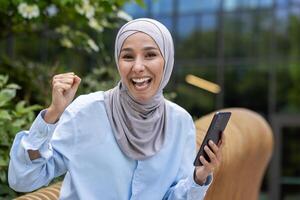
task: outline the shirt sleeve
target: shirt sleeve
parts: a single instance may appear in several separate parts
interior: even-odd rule
[[[212,175],[208,175],[206,182],[202,185],[198,185],[194,180],[193,173],[194,175],[194,168],[193,163],[196,153],[196,140],[195,136],[196,130],[192,119],[190,119],[190,126],[184,150],[180,168],[177,175],[176,180],[172,186],[170,187],[165,196],[164,199],[171,200],[199,200],[204,199],[206,193],[213,179]]]
[[[16,134],[10,153],[10,160],[8,174],[8,181],[11,188],[20,192],[29,192],[49,184],[52,179],[63,174],[67,171],[68,155],[71,151],[66,151],[64,150],[72,147],[74,139],[73,140],[72,134],[74,131],[74,126],[71,113],[66,110],[56,124],[49,124],[44,121],[43,116],[46,111],[42,110],[33,123],[29,131],[22,131]],[[30,160],[27,150],[39,150],[42,157],[34,160]],[[59,148],[55,148],[52,144],[52,140],[54,136],[57,138],[56,142]]]

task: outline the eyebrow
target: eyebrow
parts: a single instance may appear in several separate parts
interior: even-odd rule
[[[142,49],[144,50],[160,50],[156,47],[152,46],[147,46]],[[133,51],[133,48],[129,47],[125,48],[123,48],[122,47],[121,52],[124,51]]]

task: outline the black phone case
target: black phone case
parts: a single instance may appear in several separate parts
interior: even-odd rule
[[[210,160],[207,154],[204,150],[205,145],[209,146],[208,143],[209,140],[212,140],[215,144],[219,144],[218,143],[221,138],[221,133],[224,131],[229,120],[231,115],[231,112],[216,112],[214,116],[209,127],[205,137],[201,145],[196,157],[194,161],[194,166],[201,166],[202,164],[199,159],[200,155],[203,155],[206,160],[210,162]]]

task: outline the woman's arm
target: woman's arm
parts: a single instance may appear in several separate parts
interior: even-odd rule
[[[70,104],[74,97],[80,83],[80,78],[73,73],[67,73],[54,76],[52,82],[52,101],[50,107],[39,114],[33,123],[29,131],[22,131],[16,135],[10,154],[10,160],[8,177],[10,186],[17,191],[24,192],[31,191],[49,183],[53,178],[66,172],[66,157],[70,153],[67,149],[71,144],[72,146],[74,129],[73,124],[72,113],[64,110]],[[51,144],[51,139],[55,129],[58,141],[55,142],[59,145],[56,150]],[[58,118],[60,121],[57,129],[56,129]],[[60,118],[63,113],[64,117]]]
[[[51,124],[52,124],[56,123],[66,108],[71,102],[73,100],[79,85],[81,81],[81,79],[72,72],[71,73],[67,73],[55,75],[52,80],[52,102],[49,108],[46,109],[47,111],[43,117],[46,123]],[[33,150],[31,149],[27,151],[31,160],[37,159],[41,157],[39,150]]]
[[[207,175],[199,171],[201,175],[204,175],[203,178],[199,177],[199,181],[197,176],[196,178],[195,167],[192,165],[196,155],[196,132],[193,120],[190,117],[186,130],[188,131],[186,139],[186,142],[182,158],[180,167],[176,178],[173,185],[169,189],[163,199],[170,200],[180,200],[184,199],[188,200],[192,200],[196,199],[199,200],[204,198],[207,190],[212,182],[212,175],[208,173]]]

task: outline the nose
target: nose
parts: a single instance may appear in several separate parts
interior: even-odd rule
[[[133,64],[132,70],[136,73],[140,73],[144,71],[145,67],[144,63],[142,58],[139,57],[138,56]]]

